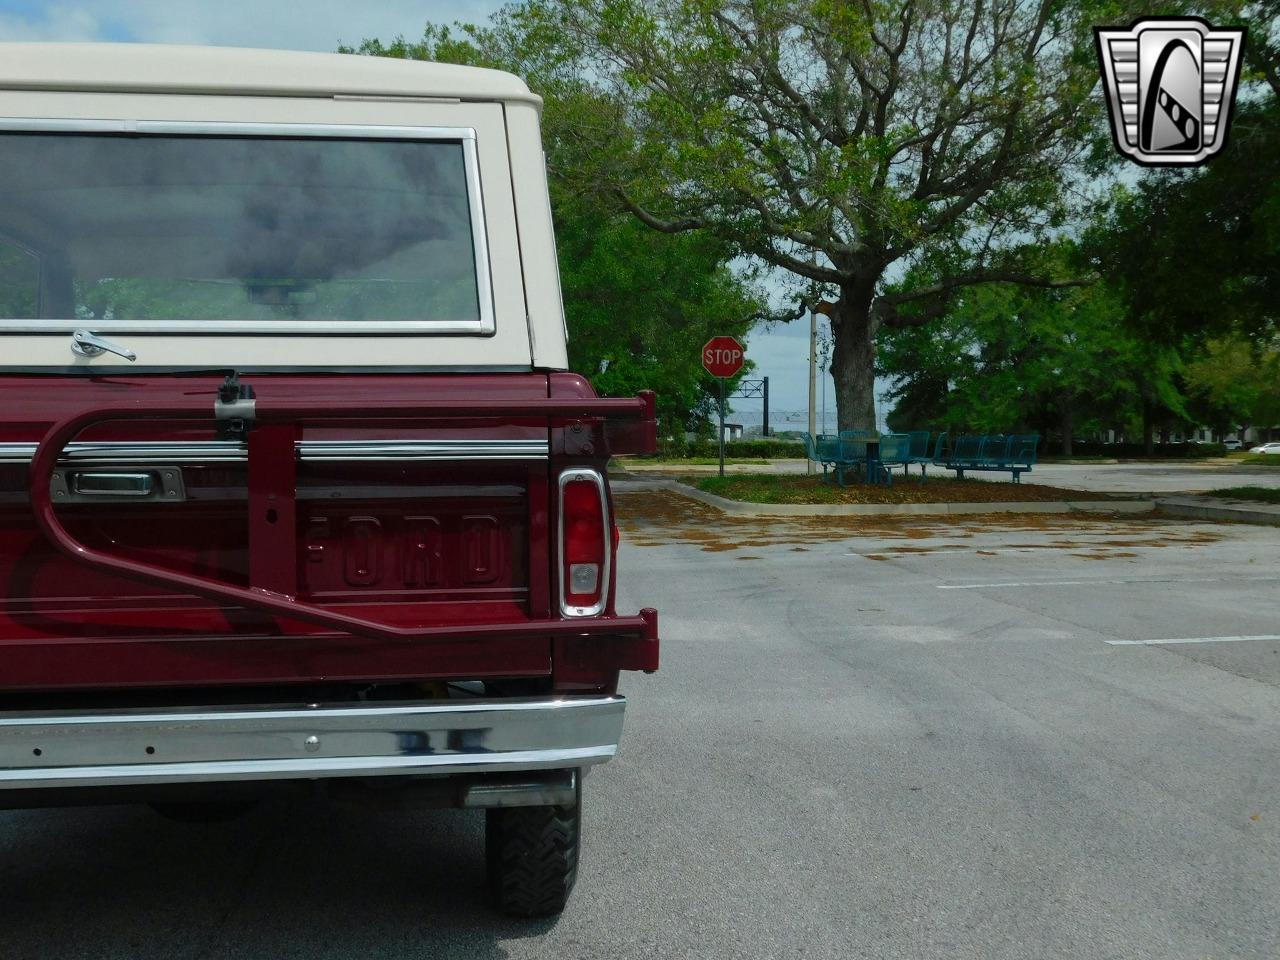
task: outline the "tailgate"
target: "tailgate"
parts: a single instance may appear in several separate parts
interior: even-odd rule
[[[244,437],[215,434],[214,404],[220,377],[0,378],[0,688],[266,683],[330,680],[548,675],[554,638],[563,628],[553,614],[550,473],[566,418],[548,414],[548,376],[531,375],[253,376],[259,419]],[[58,440],[48,497],[28,497],[37,446],[54,425],[88,409],[99,412]]]

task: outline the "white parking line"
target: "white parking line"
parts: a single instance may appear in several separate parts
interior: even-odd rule
[[[1168,578],[1162,579],[1141,578],[1129,579],[1098,579],[1076,580],[1008,582],[962,584],[937,584],[935,588],[945,590],[959,590],[1086,585],[1114,585],[1137,584],[1247,582],[1279,582],[1280,576],[1259,577]]]
[[[1177,638],[1146,640],[1108,640],[1104,642],[1110,645],[1161,645],[1184,644],[1217,643],[1255,641],[1275,641],[1280,640],[1280,635],[1253,635],[1251,636],[1228,636],[1185,638]]]

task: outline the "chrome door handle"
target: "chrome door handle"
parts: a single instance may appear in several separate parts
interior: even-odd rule
[[[71,349],[76,355],[91,358],[99,356],[105,352],[109,352],[132,362],[137,358],[134,352],[109,340],[100,337],[84,328],[73,331]]]
[[[181,502],[186,500],[185,484],[181,468],[176,466],[147,466],[141,469],[127,470],[113,470],[108,467],[84,469],[57,468],[51,476],[51,499],[57,503],[108,502],[125,499],[140,502]]]
[[[129,473],[111,472],[75,472],[70,474],[72,493],[85,496],[146,497],[151,495],[155,485],[155,476],[148,472]]]

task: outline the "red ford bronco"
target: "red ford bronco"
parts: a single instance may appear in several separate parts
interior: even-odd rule
[[[658,668],[656,612],[618,615],[614,604],[617,538],[605,465],[611,453],[652,451],[656,433],[653,396],[605,400],[566,368],[566,340],[539,130],[539,99],[510,74],[444,65],[335,55],[124,45],[0,44],[0,658],[0,808],[143,801],[176,816],[224,815],[270,792],[307,787],[343,797],[398,796],[430,805],[485,808],[488,878],[498,907],[525,916],[559,911],[576,878],[583,771],[615,754],[624,718],[618,671]]]

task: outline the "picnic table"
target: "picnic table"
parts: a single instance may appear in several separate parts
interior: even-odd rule
[[[888,475],[880,463],[880,437],[867,431],[846,431],[837,435],[821,434],[815,435],[803,434],[807,458],[822,465],[824,483],[830,474],[840,486],[844,487],[846,474],[851,470],[860,471],[869,482],[886,482],[880,474]]]

